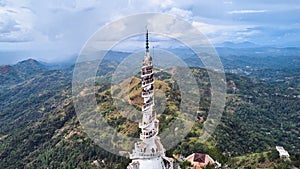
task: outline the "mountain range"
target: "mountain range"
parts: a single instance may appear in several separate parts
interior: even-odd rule
[[[76,116],[71,96],[72,66],[61,69],[53,69],[46,64],[30,59],[11,65],[0,66],[0,160],[0,168],[100,168],[124,168],[129,162],[128,158],[117,156],[110,153],[97,146],[97,144],[86,135]],[[211,139],[204,143],[197,142],[197,136],[201,131],[202,124],[196,119],[195,125],[188,135],[175,147],[166,153],[171,156],[178,153],[186,156],[194,152],[208,153],[214,158],[230,168],[258,168],[262,166],[272,168],[282,168],[294,166],[299,166],[300,140],[299,125],[300,111],[300,88],[299,84],[300,74],[296,67],[282,69],[259,69],[263,72],[249,69],[252,74],[248,76],[230,73],[226,73],[227,83],[227,101],[221,122]],[[121,116],[115,116],[119,113],[109,106],[112,98],[109,92],[111,86],[102,84],[95,84],[101,93],[97,93],[98,106],[101,111],[106,114],[106,120],[121,132],[133,136],[140,131],[136,125],[128,126],[129,122]],[[166,129],[176,117],[179,100],[179,91],[170,84],[171,73],[166,70],[156,75],[157,79],[161,84],[168,85],[166,92],[168,98],[167,107],[159,117],[161,130]],[[210,101],[210,95],[208,75],[206,70],[202,68],[191,68],[199,84],[201,96],[201,105],[202,111],[207,112]],[[291,162],[287,162],[271,155],[276,145],[284,146],[291,153]],[[118,57],[113,61],[107,60],[98,72],[99,78],[112,76]],[[138,99],[140,87],[139,83],[131,83],[131,104],[140,105],[134,100]],[[244,67],[244,63],[240,62],[232,70]],[[94,164],[95,159],[100,166]],[[204,112],[204,119],[208,116]],[[117,55],[126,55],[121,52]],[[138,81],[137,77],[132,78]]]

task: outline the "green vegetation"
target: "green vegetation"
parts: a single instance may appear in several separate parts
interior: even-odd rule
[[[179,164],[180,168],[184,169],[188,167],[192,167],[192,164],[188,161],[184,161],[180,163]]]
[[[0,76],[0,168],[124,168],[129,162],[128,158],[117,156],[107,152],[99,147],[84,132],[78,121],[71,99],[71,70],[47,70],[37,64],[35,71],[27,71],[30,67],[24,65],[23,70],[19,67],[1,67]],[[200,118],[206,119],[209,108],[211,92],[209,80],[206,70],[193,68],[193,72],[198,83],[201,101],[199,106],[202,113],[199,117],[195,114],[195,123],[192,129],[184,139],[175,147],[167,151],[168,157],[178,153],[186,156],[194,152],[207,153],[214,159],[231,168],[290,168],[294,166],[299,167],[300,155],[299,125],[300,111],[300,96],[299,73],[289,73],[290,77],[280,76],[285,81],[275,81],[277,74],[268,74],[269,80],[260,80],[262,75],[249,78],[233,74],[227,74],[228,93],[226,106],[222,119],[213,136],[204,143],[200,142],[198,138],[203,125]],[[128,91],[130,96],[126,101],[135,106],[139,111],[142,101],[140,96],[141,88],[138,78],[134,77],[123,84],[127,88],[111,88],[109,81],[114,64],[110,64],[98,72],[98,77],[95,86],[97,91],[96,96],[99,111],[104,115],[108,123],[118,131],[129,136],[138,137],[139,132],[138,125],[123,117],[123,112],[118,112],[116,107],[112,106],[112,96],[124,97]],[[160,121],[160,130],[165,131],[178,118],[180,102],[180,92],[178,86],[171,78],[171,74],[167,70],[163,72],[157,72],[155,87],[165,94],[167,106],[158,117]],[[291,153],[291,162],[280,159],[274,147],[280,145]],[[101,167],[93,163],[96,159]],[[179,165],[189,165],[184,162]],[[29,64],[36,64],[32,60]],[[285,69],[282,74],[287,74]],[[133,116],[140,118],[138,114]]]

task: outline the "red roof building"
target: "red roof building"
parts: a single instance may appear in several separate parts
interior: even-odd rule
[[[211,164],[215,164],[215,162],[209,155],[198,153],[194,153],[190,155],[185,159],[188,161],[193,165],[192,169],[202,169],[210,163]]]

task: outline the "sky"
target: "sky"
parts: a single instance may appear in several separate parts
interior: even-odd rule
[[[89,38],[98,30],[105,25],[111,22],[126,16],[148,12],[155,12],[173,15],[190,23],[201,31],[216,46],[225,42],[230,42],[239,43],[248,41],[259,45],[266,46],[287,47],[300,46],[300,4],[299,0],[253,0],[249,1],[243,0],[186,0],[182,1],[178,0],[153,0],[149,1],[133,0],[115,0],[111,1],[101,0],[51,0],[47,1],[35,0],[0,0],[0,65],[5,64],[12,64],[27,58],[32,58],[47,62],[55,62],[64,61],[76,56]]]

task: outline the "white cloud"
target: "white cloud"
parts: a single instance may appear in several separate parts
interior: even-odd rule
[[[188,10],[184,10],[179,8],[174,7],[170,9],[167,13],[173,15],[174,15],[181,18],[186,20],[190,20],[192,16],[192,12]]]
[[[232,5],[234,3],[231,1],[224,1],[223,4],[226,5]]]
[[[260,33],[259,31],[254,29],[257,25],[242,24],[240,25],[234,25],[226,24],[228,25],[222,24],[210,24],[197,21],[193,21],[192,24],[194,26],[198,29],[204,34],[214,43],[221,43],[225,41],[240,42],[249,40],[249,38],[253,35]]]
[[[29,9],[22,7],[17,7],[3,6],[5,7],[0,7],[0,41],[9,43],[10,42],[23,42],[30,41],[33,39],[32,35],[32,31],[33,27],[32,22],[34,15]]]
[[[167,13],[190,22],[208,37],[212,42],[217,43],[224,41],[230,41],[257,40],[261,32],[276,31],[269,28],[284,26],[278,36],[287,32],[289,27],[294,23],[299,22],[299,3],[287,3],[274,0],[263,2],[259,0],[240,2],[236,0],[225,0],[221,1],[217,0],[206,1],[188,0],[181,1],[177,0],[167,0],[163,1],[159,0],[143,1],[137,0],[119,1],[91,0],[54,0],[50,1],[30,0],[0,0],[0,38],[0,50],[9,48],[13,50],[21,49],[31,51],[35,55],[40,55],[51,58],[65,57],[74,53],[78,53],[85,42],[91,35],[105,24],[125,16],[147,12]],[[171,28],[172,22],[160,20],[162,22],[152,26],[158,27],[166,22]],[[130,24],[139,26],[145,22],[136,21]],[[178,37],[187,32],[183,31],[171,36]],[[297,42],[298,33],[296,31],[293,42]],[[250,28],[255,28],[259,26],[267,29],[258,30]],[[261,38],[262,44],[268,38]],[[270,40],[275,35],[270,32]],[[183,29],[179,25],[175,25],[179,29]],[[262,17],[256,16],[262,13]],[[21,43],[12,43],[14,42],[23,42]]]
[[[157,0],[156,0],[147,1],[150,3],[150,6],[158,6],[162,8],[167,8],[174,4],[173,0],[163,0],[165,1]]]
[[[235,10],[227,12],[230,14],[244,14],[259,13],[264,13],[269,11],[267,10]]]

